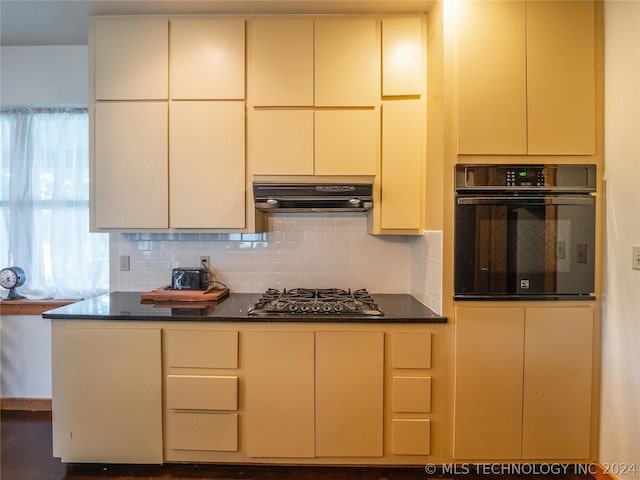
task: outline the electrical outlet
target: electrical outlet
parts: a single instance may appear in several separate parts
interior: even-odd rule
[[[205,269],[210,270],[210,256],[200,256],[200,266],[204,267]]]
[[[587,263],[587,243],[585,242],[577,242],[576,245],[576,259],[578,263]]]
[[[638,270],[640,270],[640,246],[636,246],[632,247],[632,268]]]
[[[128,255],[121,255],[120,258],[120,271],[130,271],[130,256]]]

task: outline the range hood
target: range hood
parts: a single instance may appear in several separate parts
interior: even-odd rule
[[[363,212],[369,210],[373,207],[373,177],[296,177],[256,178],[253,183],[253,191],[256,209],[269,213],[300,212]]]

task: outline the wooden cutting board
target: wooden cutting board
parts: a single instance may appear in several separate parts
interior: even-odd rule
[[[152,290],[141,295],[141,301],[145,302],[162,302],[166,301],[177,302],[207,302],[218,301],[227,296],[229,292],[228,287],[221,290],[174,290],[166,287]]]

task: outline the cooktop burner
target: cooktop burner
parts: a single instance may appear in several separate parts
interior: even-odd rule
[[[365,288],[353,291],[334,288],[318,289],[299,288],[278,290],[269,288],[249,311],[248,315],[279,315],[308,314],[325,315],[380,316],[384,315]]]

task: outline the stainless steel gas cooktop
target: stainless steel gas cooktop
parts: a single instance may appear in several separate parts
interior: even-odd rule
[[[359,289],[354,291],[335,288],[315,289],[304,288],[286,289],[280,290],[269,288],[249,311],[248,315],[323,315],[384,316],[366,289]]]

